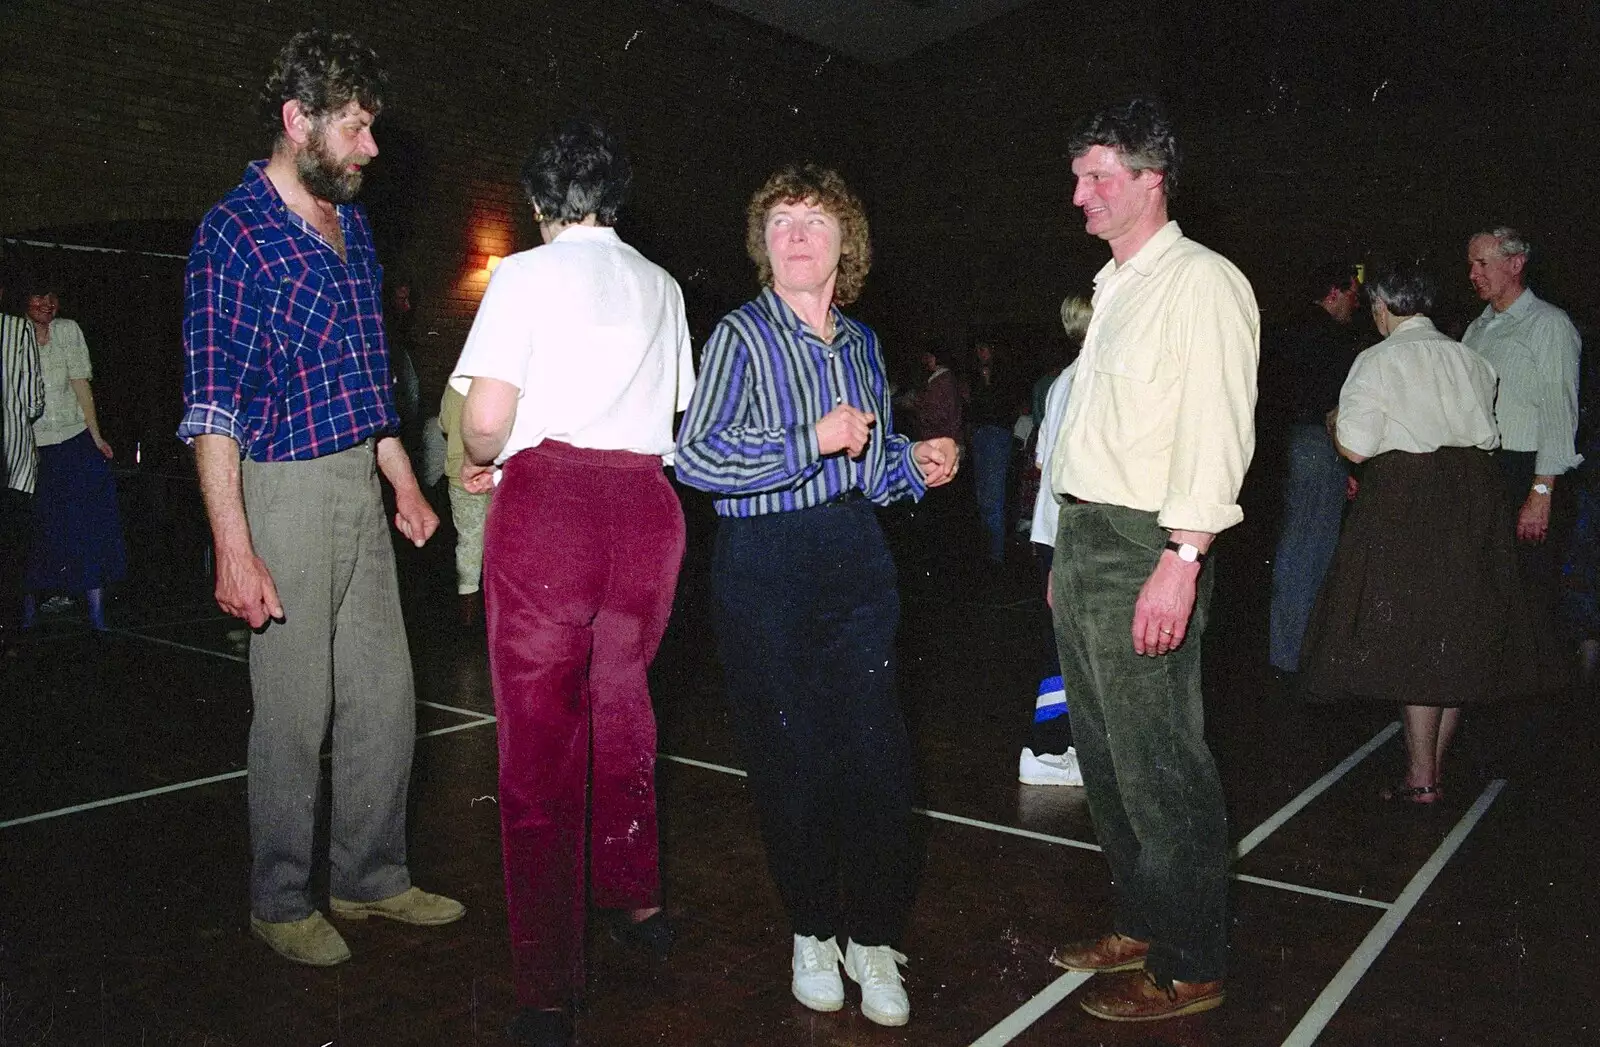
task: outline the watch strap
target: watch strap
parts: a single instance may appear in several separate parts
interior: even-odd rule
[[[1209,554],[1201,551],[1195,546],[1173,540],[1169,540],[1165,545],[1166,549],[1178,554],[1181,559],[1199,564],[1204,564]],[[1192,556],[1184,556],[1185,549],[1190,552]]]

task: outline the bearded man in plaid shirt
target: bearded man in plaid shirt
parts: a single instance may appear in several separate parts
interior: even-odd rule
[[[438,526],[399,440],[381,317],[382,275],[365,215],[354,203],[365,165],[379,153],[371,130],[387,80],[374,53],[346,34],[300,33],[280,53],[262,99],[275,138],[271,158],[250,164],[240,185],[208,213],[198,228],[186,272],[185,413],[178,435],[192,443],[215,546],[217,603],[256,629],[249,651],[253,714],[248,747],[252,933],[292,961],[324,967],[349,959],[349,949],[310,896],[313,827],[321,778],[320,747],[332,722],[331,912],[355,920],[377,915],[414,924],[447,924],[464,914],[460,903],[412,887],[404,853],[406,797],[415,735],[414,686],[378,473],[394,487],[398,530],[420,547]]]

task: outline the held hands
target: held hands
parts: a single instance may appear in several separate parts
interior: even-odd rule
[[[495,465],[477,465],[470,462],[463,462],[461,474],[462,487],[471,494],[483,494],[491,492],[494,487]]]
[[[251,551],[235,555],[217,555],[215,598],[220,608],[229,614],[243,619],[254,629],[260,629],[270,620],[284,621],[284,613],[275,585],[265,562]]]
[[[956,474],[959,464],[959,449],[954,440],[948,437],[939,437],[915,443],[912,447],[913,460],[922,474],[927,487],[932,488],[948,483]]]
[[[424,496],[413,486],[412,490],[406,492],[396,491],[396,502],[397,510],[394,521],[397,529],[417,547],[421,548],[437,529],[439,525],[439,518]]]
[[[846,404],[839,404],[815,424],[819,453],[824,456],[844,450],[852,458],[859,458],[865,449],[876,421],[875,415]]]

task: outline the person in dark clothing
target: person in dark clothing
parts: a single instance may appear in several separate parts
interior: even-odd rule
[[[1006,535],[1006,495],[1013,437],[1012,428],[1016,420],[1016,392],[999,360],[996,343],[981,338],[973,347],[976,365],[969,381],[967,415],[971,436],[971,452],[978,511],[986,542],[985,551],[990,562],[997,563],[1003,561]]]
[[[1302,318],[1270,338],[1263,359],[1273,378],[1266,392],[1274,401],[1271,406],[1286,427],[1286,466],[1280,535],[1273,561],[1270,613],[1270,663],[1284,673],[1298,672],[1305,626],[1338,541],[1349,471],[1332,444],[1324,420],[1337,405],[1342,384],[1368,329],[1353,322],[1360,296],[1354,267],[1344,264],[1319,268],[1310,284],[1311,294]]]

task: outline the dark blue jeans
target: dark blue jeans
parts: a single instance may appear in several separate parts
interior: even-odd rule
[[[1054,563],[1054,617],[1074,737],[1098,839],[1111,868],[1117,904],[1115,931],[1152,943],[1146,967],[1160,985],[1222,978],[1226,962],[1226,890],[1229,867],[1229,844],[1223,796],[1213,757],[1205,742],[1201,688],[1201,644],[1212,588],[1211,569],[1202,572],[1188,634],[1179,650],[1156,658],[1133,653],[1131,627],[1136,597],[1161,554],[1169,533],[1156,523],[1156,514],[1113,505],[1063,504]]]
[[[912,876],[910,825],[912,794],[910,745],[896,690],[894,643],[899,613],[896,572],[871,503],[857,500],[784,513],[720,521],[711,565],[718,649],[725,670],[729,704],[757,804],[769,864],[795,933],[825,938],[846,934],[861,945],[898,945],[909,907]]]
[[[1006,503],[1007,481],[1013,437],[1010,430],[995,425],[979,425],[972,432],[972,465],[979,515],[986,541],[986,554],[993,563],[1003,561],[1006,536]]]
[[[1293,425],[1290,430],[1282,525],[1273,563],[1270,612],[1270,664],[1290,673],[1298,670],[1302,644],[1310,614],[1338,543],[1346,494],[1347,469],[1322,425]]]

